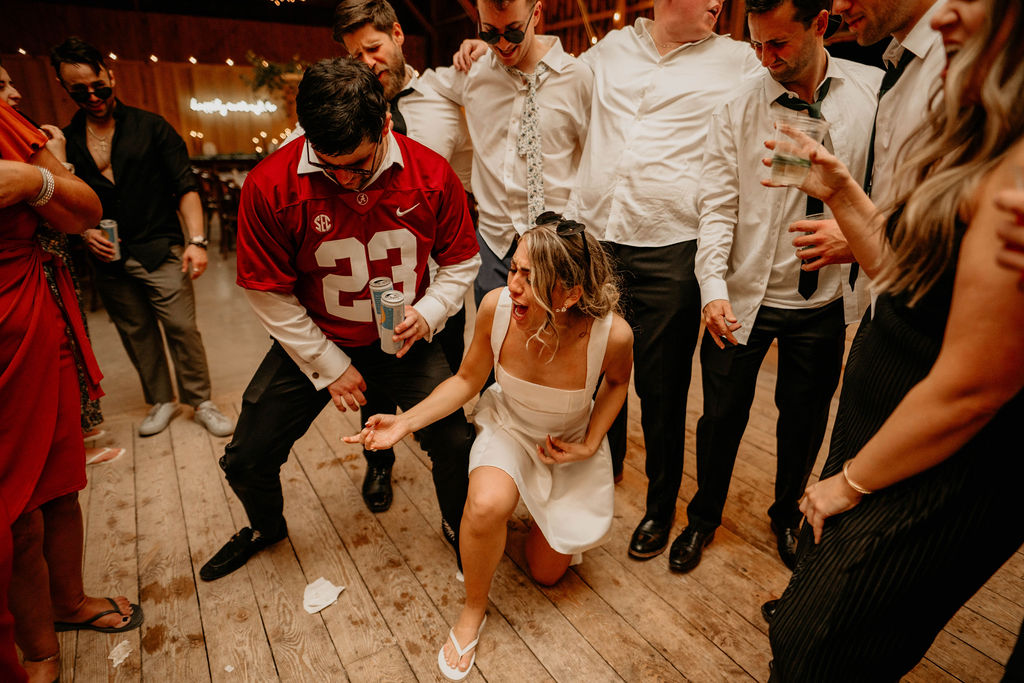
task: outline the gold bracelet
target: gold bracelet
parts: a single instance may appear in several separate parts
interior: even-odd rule
[[[868,495],[873,493],[873,491],[863,487],[854,482],[849,476],[848,469],[853,459],[851,458],[845,462],[842,468],[842,472],[847,484],[857,492],[863,495]]]

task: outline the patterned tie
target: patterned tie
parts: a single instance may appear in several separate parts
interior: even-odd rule
[[[400,111],[398,105],[399,99],[414,92],[414,88],[406,88],[393,97],[389,102],[389,108],[392,115],[392,122],[393,130],[398,133],[403,135],[407,135],[407,127],[404,117]]]
[[[794,110],[805,110],[811,118],[823,118],[821,111],[823,101],[829,90],[831,83],[831,78],[826,78],[817,93],[817,99],[811,104],[787,93],[774,100],[784,107]],[[818,281],[818,271],[805,271],[801,270],[798,285],[798,291],[805,300],[809,299],[817,289]],[[808,195],[806,205],[805,216],[810,216],[822,213],[824,209],[823,201]]]
[[[528,74],[511,67],[505,67],[509,73],[522,79],[527,86],[516,149],[520,157],[525,157],[527,173],[526,177],[528,209],[528,225],[533,225],[537,216],[543,213],[545,203],[540,121],[536,95],[539,78],[550,69],[546,64],[538,63],[534,73]]]

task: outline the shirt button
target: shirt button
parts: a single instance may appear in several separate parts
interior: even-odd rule
[[[315,379],[319,379],[320,376],[318,372],[313,372],[312,374],[312,378]]]

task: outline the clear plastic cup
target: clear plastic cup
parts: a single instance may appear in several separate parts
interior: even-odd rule
[[[771,168],[771,182],[777,185],[800,186],[809,174],[811,164],[810,155],[823,140],[829,126],[828,121],[795,114],[776,116],[774,123],[776,131],[775,144]],[[798,133],[802,133],[807,137],[802,137]]]

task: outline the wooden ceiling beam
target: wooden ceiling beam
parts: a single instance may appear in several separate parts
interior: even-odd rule
[[[436,38],[436,28],[427,19],[411,0],[404,0],[404,3],[409,10],[413,15],[426,30],[432,38]]]
[[[478,22],[477,13],[475,8],[473,4],[468,0],[457,0],[459,5],[462,7],[465,13],[474,24]]]
[[[622,2],[617,3],[620,8],[613,10],[607,10],[598,12],[588,13],[587,19],[592,22],[607,19],[613,18],[615,13],[619,12],[623,20],[624,20],[627,13],[639,12],[652,8],[654,4],[653,0],[646,0],[627,6]],[[585,22],[582,16],[554,22],[545,22],[544,26],[545,32],[550,32],[567,28],[583,26]]]

